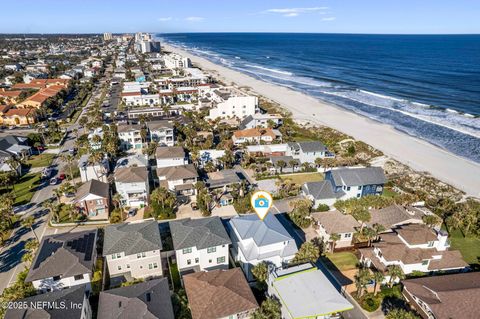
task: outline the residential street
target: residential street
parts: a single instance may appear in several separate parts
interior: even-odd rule
[[[21,260],[24,253],[23,249],[26,242],[34,236],[31,231],[20,226],[15,229],[7,243],[0,251],[0,293],[13,282],[14,282],[18,273],[25,268]],[[52,228],[47,225],[48,217],[48,210],[42,207],[42,202],[47,199],[53,197],[53,189],[60,186],[60,184],[52,186],[46,183],[34,194],[26,212],[21,214],[25,216],[34,216],[36,221],[34,225],[34,229],[37,235],[41,238],[46,235],[56,234],[59,231],[68,231],[72,229],[68,227],[62,229]],[[85,108],[82,110],[82,114],[78,117],[76,122],[71,124],[67,129],[67,134],[58,154],[60,154],[74,147],[75,137],[72,132],[75,128],[79,129],[78,121],[86,111],[100,95],[99,88],[92,95]],[[55,176],[58,176],[59,172],[63,171],[65,164],[60,161],[58,156],[53,161],[51,166],[54,168]]]

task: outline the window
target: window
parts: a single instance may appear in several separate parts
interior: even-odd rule
[[[422,261],[422,265],[425,265],[423,266],[428,265],[429,261],[430,260],[424,260]]]
[[[150,270],[153,268],[153,264],[152,266],[151,262],[148,266]]]
[[[122,270],[121,266],[119,264],[118,269],[118,270]]]
[[[350,238],[352,234],[350,233],[345,233],[344,236],[344,238]]]
[[[115,259],[116,259],[116,254],[112,254],[111,256],[112,260]]]
[[[207,253],[212,253],[216,252],[216,247],[211,247],[207,248]]]
[[[217,260],[217,264],[224,263],[225,262],[225,258],[223,255],[222,257],[218,257]]]
[[[434,246],[434,242],[433,241],[429,241],[428,243],[428,247],[433,247]]]
[[[103,205],[103,199],[98,199],[97,201],[96,199],[96,204],[99,205]]]
[[[351,189],[351,187],[349,185],[347,188],[347,191],[350,191]]]
[[[151,294],[150,293],[146,293],[146,298],[147,302],[150,302],[151,300]]]
[[[195,263],[199,263],[199,258],[195,258]]]
[[[362,188],[362,186],[358,186],[358,190],[361,190]]]
[[[117,253],[116,258],[121,258],[121,254],[119,253]]]
[[[56,281],[60,280],[61,277],[59,276],[55,276],[54,275],[53,280]]]
[[[82,274],[80,275],[75,275],[74,278],[75,281],[84,279],[84,275]]]
[[[142,258],[146,257],[146,252],[142,252]]]
[[[130,265],[128,263],[126,266],[127,269],[130,269]]]
[[[191,248],[186,248],[182,250],[183,255],[184,254],[187,254],[192,252],[192,248],[190,247]]]
[[[209,263],[212,263],[212,259],[209,259]]]
[[[187,261],[187,265],[190,265],[191,264],[191,260],[189,258]]]
[[[158,264],[157,263],[153,263],[153,267],[154,269],[158,268]]]

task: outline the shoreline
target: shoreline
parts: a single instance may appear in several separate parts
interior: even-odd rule
[[[408,166],[417,171],[430,173],[434,177],[463,191],[470,196],[480,197],[480,164],[451,153],[426,141],[409,135],[396,129],[389,125],[381,123],[335,105],[288,88],[259,80],[240,72],[214,63],[202,57],[197,56],[170,44],[161,43],[167,50],[178,53],[189,58],[206,72],[219,74],[215,77],[227,84],[234,83],[239,86],[249,87],[252,91],[277,103],[292,114],[292,119],[303,122],[309,122],[313,124],[327,126],[351,136],[357,140],[362,141],[381,151],[386,155]]]

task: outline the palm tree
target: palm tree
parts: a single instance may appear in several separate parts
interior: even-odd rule
[[[96,151],[96,152],[91,153],[88,159],[88,161],[89,163],[94,165],[93,168],[95,174],[98,180],[98,174],[96,168],[95,169],[96,164],[100,164],[104,158],[104,156],[102,152],[100,152]]]
[[[391,288],[396,280],[396,279],[401,280],[405,278],[405,276],[400,266],[396,265],[392,265],[387,267],[387,272],[390,277],[389,281],[389,285]]]
[[[291,168],[292,166],[292,171],[295,172],[295,168],[298,166],[298,162],[295,160],[293,159],[288,162],[288,163]]]
[[[366,287],[372,278],[372,276],[367,268],[361,268],[355,276],[355,284],[357,288],[357,298],[361,298],[363,291]]]
[[[70,154],[65,153],[61,155],[61,159],[68,164],[69,173],[71,181],[73,181],[74,178],[73,173],[73,167],[72,167],[75,160],[74,156]]]
[[[112,200],[114,204],[115,208],[121,208],[122,204],[121,205],[123,198],[123,196],[119,193],[115,193],[112,198]]]
[[[331,251],[334,252],[335,247],[338,240],[340,240],[341,236],[339,234],[335,233],[334,233],[330,235],[331,247]]]
[[[280,169],[280,174],[284,173],[283,172],[283,167],[284,169],[287,165],[287,163],[283,160],[278,160],[277,163],[277,165]]]
[[[33,216],[28,216],[30,217],[25,218],[21,221],[21,225],[26,228],[30,228],[30,229],[34,235],[37,241],[39,241],[39,239],[33,228],[33,226],[35,222],[35,220]]]
[[[377,289],[385,278],[383,274],[381,272],[377,271],[376,270],[373,274],[373,278],[375,282],[374,289],[373,293],[375,297],[377,293]]]
[[[53,192],[56,198],[58,204],[59,202],[60,204],[60,199],[63,193],[61,189],[59,188],[61,187],[56,187],[58,188],[53,189]]]

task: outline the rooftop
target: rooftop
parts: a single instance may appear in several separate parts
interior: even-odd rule
[[[169,222],[174,249],[177,250],[192,247],[196,247],[198,250],[221,245],[228,245],[232,243],[219,217],[208,217],[206,218],[177,220]]]

